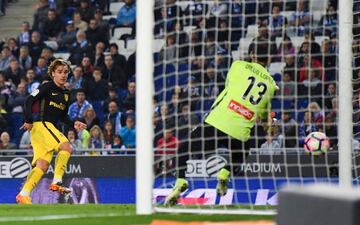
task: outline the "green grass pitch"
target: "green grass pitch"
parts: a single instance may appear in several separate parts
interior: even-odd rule
[[[92,204],[84,205],[73,205],[59,204],[57,205],[0,205],[0,225],[62,225],[70,225],[74,224],[79,225],[109,225],[150,224],[152,220],[157,219],[181,221],[219,221],[264,220],[273,220],[274,216],[233,215],[210,215],[182,214],[167,214],[159,213],[148,216],[139,216],[135,214],[135,205],[114,205],[106,204],[96,205]]]

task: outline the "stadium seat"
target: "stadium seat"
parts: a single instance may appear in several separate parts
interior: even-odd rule
[[[313,11],[312,16],[313,14],[313,23],[314,25],[319,23],[319,22],[321,19],[322,15],[326,14],[325,13],[324,11]]]
[[[285,67],[286,63],[282,62],[273,62],[272,64],[271,62],[268,68],[269,73],[272,75],[278,74],[282,74],[283,68]]]
[[[239,60],[240,58],[240,51],[238,50],[234,51],[231,52],[232,58],[234,60]]]
[[[250,45],[253,39],[253,37],[248,37],[244,38],[241,38],[239,44],[239,51],[242,52],[248,52],[249,45]]]
[[[176,3],[175,4],[180,7],[182,11],[184,11],[188,5],[193,4],[193,1],[176,1]]]
[[[103,18],[105,20],[109,20],[118,18],[117,17],[117,15],[104,15]]]
[[[189,65],[185,63],[182,63],[178,65],[178,71],[180,72],[184,71],[188,71],[189,69]]]
[[[113,15],[117,15],[121,7],[125,5],[125,3],[123,2],[114,2],[110,4],[110,11]]]
[[[299,48],[301,47],[301,45],[304,41],[304,37],[298,36],[294,36],[296,37],[291,37],[291,40],[297,52],[298,50],[299,52]]]
[[[283,11],[279,13],[281,14],[279,15],[281,15],[286,18],[287,18],[288,21],[290,21],[292,16],[295,12],[296,11]]]
[[[247,26],[247,30],[246,37],[249,38],[256,38],[254,37],[258,36],[258,25],[249,25]]]
[[[321,46],[323,41],[326,39],[330,40],[329,39],[329,37],[327,36],[315,36],[315,41]]]
[[[127,34],[131,34],[132,32],[132,28],[126,27],[118,27],[114,29],[114,34],[111,38],[111,40],[119,40],[122,35]]]
[[[328,1],[309,1],[309,7],[310,11],[314,12],[317,11],[326,12],[326,9],[328,5]]]
[[[66,53],[68,52],[64,53],[55,53],[52,55],[56,58],[59,58],[60,57],[66,60],[68,60],[70,56],[70,53]]]
[[[160,52],[162,48],[163,48],[165,44],[165,40],[163,39],[154,39],[153,42],[153,52]]]
[[[58,45],[56,41],[44,41],[44,42],[47,46],[48,47],[55,51],[57,50],[59,46]]]
[[[110,43],[116,43],[118,47],[119,54],[122,54],[125,48],[125,41],[123,40],[111,40]]]

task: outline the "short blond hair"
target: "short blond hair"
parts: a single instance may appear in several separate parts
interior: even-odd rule
[[[55,72],[56,68],[61,65],[66,66],[67,66],[69,70],[69,74],[71,70],[71,63],[68,61],[61,58],[58,58],[51,62],[51,63],[48,68],[47,72],[50,77],[52,77],[52,73]]]

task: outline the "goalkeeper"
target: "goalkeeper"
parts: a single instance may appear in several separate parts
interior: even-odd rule
[[[249,54],[252,62],[240,61],[233,62],[227,76],[224,90],[218,96],[205,119],[205,124],[196,128],[192,131],[189,139],[181,145],[178,151],[177,179],[173,190],[169,196],[165,199],[165,205],[169,206],[177,203],[177,200],[181,193],[188,188],[188,183],[185,179],[186,160],[193,159],[204,158],[209,155],[216,153],[218,148],[225,147],[231,151],[230,158],[232,164],[224,166],[217,174],[218,183],[216,188],[219,195],[224,196],[227,191],[230,174],[230,171],[234,171],[234,165],[238,165],[243,162],[247,151],[249,148],[249,139],[253,128],[258,118],[264,119],[266,125],[272,122],[269,112],[271,108],[271,100],[278,88],[275,82],[266,69],[269,59],[268,55],[269,47],[267,40],[259,40],[249,48]]]

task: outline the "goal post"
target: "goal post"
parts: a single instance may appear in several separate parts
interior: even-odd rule
[[[153,131],[152,123],[153,115],[153,76],[152,77],[154,67],[152,51],[154,18],[153,14],[154,2],[153,0],[137,0],[136,6],[137,10],[136,21],[137,32],[136,39],[137,44],[136,59],[136,122],[137,120],[136,131],[137,135],[136,142],[136,214],[149,214],[153,213],[152,196],[154,174],[153,173]]]
[[[353,96],[352,78],[353,70],[352,64],[353,60],[352,48],[353,40],[353,0],[346,0],[339,2],[339,81],[338,79],[339,86],[339,122],[338,126],[339,132],[338,131],[339,141],[339,182],[342,187],[346,188],[352,186],[352,155],[353,149],[352,145],[353,131],[352,126],[353,128],[353,106],[352,102]]]

